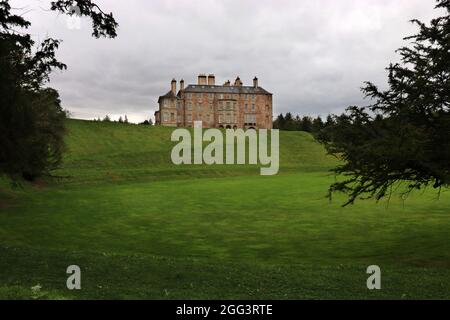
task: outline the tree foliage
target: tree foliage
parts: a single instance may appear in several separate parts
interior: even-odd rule
[[[60,44],[60,40],[48,38],[37,46],[26,29],[30,27],[31,23],[21,16],[12,12],[9,2],[5,0],[0,0],[0,155],[0,174],[5,174],[14,179],[21,177],[31,180],[54,169],[60,164],[64,147],[63,141],[65,113],[61,107],[58,92],[51,88],[46,88],[45,84],[49,81],[49,76],[53,69],[66,69],[66,65],[56,60],[56,51]],[[93,25],[93,35],[97,37],[104,36],[115,37],[117,25],[112,15],[103,13],[100,8],[91,1],[54,1],[50,9],[71,15],[74,14],[73,6],[79,6],[81,15],[91,17]]]
[[[450,0],[438,0],[436,9],[444,9],[445,15],[435,18],[428,24],[415,20],[411,21],[418,26],[418,34],[404,38],[412,43],[397,50],[401,58],[399,63],[390,64],[388,68],[388,89],[380,90],[374,83],[366,82],[362,90],[366,97],[370,98],[371,105],[364,107],[350,106],[345,114],[333,117],[334,124],[325,128],[320,134],[319,138],[325,145],[329,153],[345,160],[343,164],[334,169],[336,174],[343,175],[346,179],[334,183],[330,188],[330,197],[334,191],[341,191],[350,195],[346,204],[350,204],[359,198],[374,198],[378,200],[391,194],[394,189],[403,184],[405,194],[429,186],[438,189],[449,186],[450,180]]]
[[[142,122],[138,124],[140,125],[151,125],[149,126],[153,125],[153,123],[152,119],[148,119],[150,120],[145,120]]]
[[[51,2],[51,9],[58,12],[69,15],[79,14],[82,16],[86,16],[91,18],[93,30],[92,34],[95,38],[106,37],[115,38],[117,35],[117,29],[118,25],[114,18],[112,13],[106,13],[96,4],[90,0],[60,0]],[[78,10],[74,10],[75,7]]]
[[[317,133],[325,127],[326,125],[320,116],[314,118],[307,116],[300,117],[299,115],[294,116],[289,112],[284,115],[283,114],[279,114],[273,123],[273,128],[282,130],[291,131],[304,131],[312,133]]]

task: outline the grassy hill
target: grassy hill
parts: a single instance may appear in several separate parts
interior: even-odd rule
[[[64,182],[81,182],[94,181],[140,179],[145,181],[177,178],[211,177],[245,175],[259,175],[259,166],[214,165],[210,166],[187,165],[179,166],[172,165],[170,158],[171,150],[176,143],[170,141],[171,128],[155,126],[142,126],[114,123],[95,122],[76,120],[69,120],[67,125],[69,134],[66,141],[68,148],[64,161],[63,169],[55,172],[55,174],[65,177]],[[317,144],[310,134],[303,132],[282,132],[280,139],[280,173],[286,173],[300,170],[304,172],[325,171],[336,163],[334,159],[325,155],[323,148]]]
[[[50,298],[62,299],[85,298],[222,298],[278,299],[321,298],[449,298],[450,278],[450,194],[444,191],[438,202],[433,192],[416,193],[404,201],[395,196],[388,202],[359,201],[355,206],[341,208],[343,197],[339,196],[330,203],[325,197],[327,188],[334,178],[326,171],[336,163],[309,134],[301,132],[280,132],[280,173],[276,176],[263,177],[259,175],[259,166],[174,166],[170,160],[172,129],[168,128],[69,120],[68,124],[67,151],[62,168],[54,173],[58,178],[12,191],[3,180],[0,195],[0,298]],[[67,291],[65,268],[76,263],[82,268],[82,291]],[[382,291],[369,291],[366,287],[366,267],[374,263],[382,268]],[[37,284],[43,288],[32,290]]]

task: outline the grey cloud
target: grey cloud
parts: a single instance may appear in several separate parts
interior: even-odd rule
[[[261,86],[274,93],[274,113],[287,112],[315,115],[325,115],[331,112],[341,112],[349,105],[365,103],[359,90],[365,80],[370,80],[384,86],[386,75],[384,69],[390,62],[399,59],[393,51],[404,43],[401,38],[416,31],[408,20],[418,18],[427,21],[437,13],[433,9],[434,1],[412,0],[342,0],[338,1],[322,0],[247,0],[177,1],[173,0],[97,1],[105,10],[113,12],[120,25],[118,39],[91,39],[90,21],[83,19],[81,30],[68,30],[65,17],[38,8],[50,6],[48,1],[14,0],[15,7],[28,6],[36,9],[26,15],[33,23],[31,30],[34,36],[42,40],[46,35],[64,40],[57,56],[69,66],[67,72],[53,74],[51,84],[60,91],[64,105],[77,117],[90,119],[107,114],[117,116],[127,114],[132,121],[141,121],[151,116],[155,110],[158,96],[168,92],[171,78],[184,79],[188,83],[195,83],[197,73],[215,73],[218,82],[233,80],[238,74],[248,85],[255,74],[259,77]]]

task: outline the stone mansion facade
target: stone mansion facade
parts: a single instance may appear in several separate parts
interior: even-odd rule
[[[184,80],[180,80],[180,88],[177,93],[177,82],[174,78],[171,83],[171,90],[158,98],[159,110],[155,112],[155,125],[179,127],[193,127],[194,121],[202,121],[203,128],[260,129],[272,129],[272,94],[259,86],[257,77],[253,78],[253,86],[244,86],[238,76],[233,85],[228,80],[222,85],[215,85],[215,75],[207,75],[200,74],[196,85],[184,86]]]

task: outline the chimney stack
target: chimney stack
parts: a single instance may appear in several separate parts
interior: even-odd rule
[[[204,74],[200,74],[198,77],[198,85],[207,85],[207,76]]]
[[[215,76],[213,74],[209,74],[208,79],[208,86],[214,86],[215,84]]]
[[[171,82],[171,90],[175,95],[176,93],[176,81],[174,78]]]
[[[242,82],[240,79],[240,77],[238,76],[235,81],[234,84],[234,86],[242,86],[243,83]]]
[[[184,81],[182,78],[180,81],[180,90],[183,91],[184,89]]]
[[[258,79],[255,75],[255,78],[253,80],[253,86],[254,88],[258,88]]]

